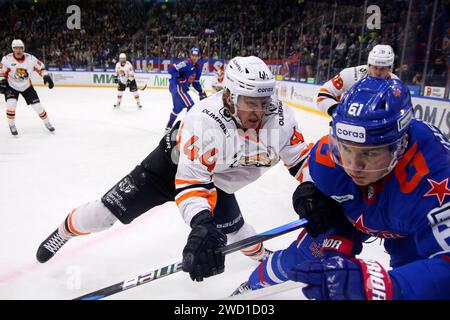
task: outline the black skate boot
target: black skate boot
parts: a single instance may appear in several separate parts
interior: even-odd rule
[[[48,122],[46,123],[45,124],[46,127],[50,132],[54,132],[55,130],[55,128],[50,124],[52,123]]]
[[[235,296],[240,295],[252,290],[249,285],[247,281],[243,283],[231,294],[231,296]]]
[[[42,242],[38,249],[36,256],[38,261],[42,263],[46,262],[53,257],[56,253],[68,240],[61,237],[58,231],[58,229],[57,229],[43,242]]]
[[[10,125],[9,127],[12,135],[18,135],[18,132],[15,125]]]

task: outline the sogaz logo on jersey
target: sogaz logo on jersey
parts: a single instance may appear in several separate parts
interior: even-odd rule
[[[351,141],[359,143],[364,143],[366,140],[366,131],[364,127],[357,126],[346,124],[341,123],[337,123],[336,126],[336,133],[337,137],[342,139],[344,140]]]

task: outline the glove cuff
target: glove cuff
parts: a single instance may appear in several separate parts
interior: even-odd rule
[[[351,259],[358,263],[361,268],[363,280],[363,285],[367,300],[393,300],[393,288],[391,279],[388,273],[381,264],[376,261],[367,259]]]
[[[214,221],[212,213],[208,210],[203,210],[194,216],[191,220],[190,224],[191,228],[198,225],[213,223]]]
[[[344,237],[338,236],[330,236],[325,238],[323,242],[321,250],[325,255],[329,256],[338,255],[347,258],[352,256],[353,249],[354,245],[353,241],[350,240]]]

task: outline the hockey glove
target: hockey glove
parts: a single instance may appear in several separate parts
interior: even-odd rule
[[[199,99],[202,100],[206,98],[207,98],[207,96],[205,92],[203,91],[199,93]]]
[[[337,103],[333,105],[328,108],[327,112],[331,117],[333,112],[336,108],[337,108],[338,104]]]
[[[54,85],[52,78],[47,74],[43,76],[43,80],[45,85],[49,84],[48,85],[49,89],[51,89],[55,86]]]
[[[217,249],[226,245],[227,241],[227,236],[216,228],[212,215],[208,210],[205,210],[196,215],[191,222],[192,229],[188,237],[187,243],[183,251],[182,269],[190,274],[191,279],[194,281],[203,281],[203,278],[209,277],[224,272],[224,265],[225,257],[222,253],[217,251]]]
[[[293,205],[294,209],[301,218],[306,218],[309,222],[305,227],[309,235],[313,237],[316,237],[335,227],[347,222],[340,204],[317,189],[313,182],[306,181],[298,186],[293,195]]]
[[[8,86],[7,81],[6,79],[2,79],[1,81],[0,79],[0,94],[2,94],[6,93],[7,88]]]
[[[114,76],[113,78],[113,82],[117,84],[119,81],[117,76]]]
[[[386,270],[377,261],[369,260],[353,259],[351,260],[340,257],[334,257],[320,261],[305,261],[287,272],[288,278],[293,281],[304,283],[308,285],[302,289],[303,293],[308,299],[325,300],[390,300],[400,298],[399,296],[394,296],[394,293],[399,291]]]

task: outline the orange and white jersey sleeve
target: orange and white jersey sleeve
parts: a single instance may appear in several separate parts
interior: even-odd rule
[[[32,69],[42,77],[47,74],[47,72],[44,63],[35,57],[31,55],[30,56],[30,62],[34,68]]]
[[[181,124],[178,137],[180,152],[178,167],[175,180],[176,192],[175,201],[180,211],[185,222],[189,225],[194,216],[202,211],[207,210],[213,214],[217,199],[217,192],[213,180],[213,174],[216,163],[218,150],[216,143],[215,135],[210,130],[204,129],[212,126],[205,123],[205,119],[191,115],[185,118],[185,122]]]
[[[122,66],[120,62],[116,63],[115,73],[121,83],[126,84],[129,79],[130,81],[134,80],[134,69],[132,65],[129,61],[126,61],[125,65]]]
[[[302,171],[307,164],[307,159],[314,144],[306,144],[304,138],[299,128],[292,110],[289,108],[285,108],[285,128],[286,133],[283,134],[283,146],[280,151],[280,159],[282,160],[292,176],[298,179]]]
[[[368,71],[368,65],[360,65],[362,66],[353,67],[344,69],[338,74],[328,81],[320,88],[316,101],[319,110],[323,112],[327,113],[328,109],[335,104],[339,103],[341,99],[343,94],[347,91],[359,80],[363,77],[367,75]]]

